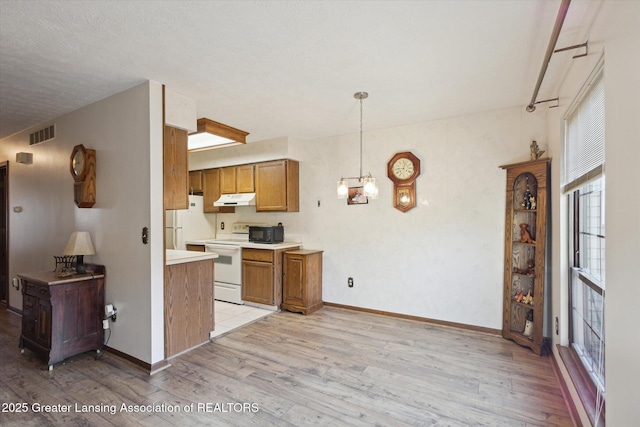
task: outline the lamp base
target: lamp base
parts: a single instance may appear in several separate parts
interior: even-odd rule
[[[84,265],[83,257],[85,256],[81,255],[77,255],[76,258],[77,262],[76,263],[76,273],[81,274],[86,274],[86,269]]]

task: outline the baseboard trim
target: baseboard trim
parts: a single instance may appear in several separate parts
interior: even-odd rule
[[[22,310],[21,310],[9,305],[7,305],[6,308],[8,312],[21,316],[22,316]]]
[[[385,311],[347,305],[323,301],[323,305],[327,306],[346,309],[350,310],[382,315],[404,319],[417,321],[461,329],[501,336],[502,332],[501,330],[460,323],[452,322],[429,318]]]
[[[150,376],[165,369],[171,366],[171,365],[167,360],[163,360],[154,364],[150,364],[118,350],[107,346],[105,350],[140,367],[146,371]]]

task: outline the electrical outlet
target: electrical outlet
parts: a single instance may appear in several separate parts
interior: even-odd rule
[[[555,331],[556,335],[559,335],[559,321],[558,317],[555,317]]]
[[[348,280],[348,287],[352,288],[354,285],[354,281],[352,277],[349,277]]]

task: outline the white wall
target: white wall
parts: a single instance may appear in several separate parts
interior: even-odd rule
[[[233,163],[226,158],[251,158],[252,162],[295,154],[302,159],[300,169],[300,213],[256,214],[253,207],[236,208],[236,214],[217,214],[217,222],[224,221],[227,225],[236,220],[261,220],[272,224],[283,222],[287,235],[301,235],[304,247],[324,250],[323,300],[336,303],[492,328],[501,329],[506,174],[499,165],[528,160],[530,140],[535,139],[545,148],[546,119],[544,113],[529,114],[519,107],[364,133],[363,171],[372,173],[379,180],[380,198],[365,205],[351,206],[336,198],[336,182],[342,176],[359,175],[359,133],[312,141],[291,142],[287,152],[274,156],[259,142],[236,148],[229,155],[225,148],[190,156],[190,169],[197,169]],[[420,158],[422,172],[417,181],[418,206],[406,214],[392,207],[392,183],[386,176],[387,161],[397,152],[409,150]],[[354,277],[355,287],[347,288],[347,277]]]
[[[0,144],[0,161],[9,160],[9,204],[23,206],[23,213],[10,213],[10,278],[21,272],[54,269],[53,255],[60,255],[72,231],[85,230],[90,232],[97,254],[85,257],[85,261],[104,264],[107,270],[106,301],[115,305],[119,311],[117,322],[113,323],[109,346],[149,363],[158,360],[156,352],[152,355],[152,332],[154,342],[164,338],[151,328],[152,319],[162,327],[162,303],[157,307],[157,292],[163,289],[163,273],[151,272],[151,254],[162,259],[162,175],[154,164],[154,180],[152,184],[150,173],[152,160],[158,162],[158,156],[151,149],[159,150],[159,166],[161,171],[162,133],[161,85],[148,82],[56,119],[57,135],[55,140],[31,147],[28,143],[30,129],[4,139]],[[69,159],[73,146],[81,143],[97,152],[97,203],[90,209],[77,208],[73,200],[73,180],[69,172]],[[15,153],[20,151],[33,152],[33,165],[14,164]],[[140,237],[143,226],[152,226],[152,245],[142,245]],[[11,287],[10,303],[13,308],[22,309],[21,293]],[[150,115],[151,102],[154,106]]]
[[[605,116],[606,130],[605,165],[606,187],[606,297],[605,301],[606,417],[607,425],[618,426],[635,425],[640,417],[640,392],[638,386],[640,382],[640,336],[634,328],[640,294],[637,277],[637,266],[640,255],[640,193],[637,187],[640,177],[640,108],[637,103],[640,98],[640,2],[607,1],[593,4],[588,19],[584,24],[585,32],[578,35],[580,41],[589,40],[589,57],[573,61],[559,89],[561,108],[548,111],[548,138],[552,155],[559,156],[562,151],[562,115],[604,52],[605,64]],[[567,251],[566,202],[560,191],[560,164],[556,162],[553,166],[553,274],[553,316],[560,318],[561,334],[553,337],[554,351],[559,361],[555,344],[568,345],[568,338]],[[571,390],[576,402],[578,396]]]

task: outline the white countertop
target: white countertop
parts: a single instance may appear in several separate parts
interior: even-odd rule
[[[202,252],[190,251],[176,250],[166,249],[166,265],[171,265],[190,262],[200,261],[213,259],[218,258],[218,254],[214,252]]]
[[[285,242],[271,244],[257,243],[247,242],[243,242],[239,245],[243,248],[268,249],[275,250],[293,248],[302,246],[301,242],[289,242],[285,241]]]
[[[238,241],[238,245],[242,248],[268,249],[273,250],[285,249],[298,247],[302,247],[302,242],[285,241],[280,243],[270,244],[260,243],[256,243],[245,241]],[[184,243],[192,245],[205,245],[207,240],[191,240]]]

